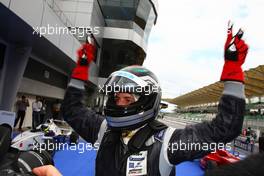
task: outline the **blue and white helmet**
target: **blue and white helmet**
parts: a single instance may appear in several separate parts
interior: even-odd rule
[[[104,86],[104,90],[107,98],[104,108],[104,113],[109,127],[113,129],[122,130],[129,130],[138,128],[155,119],[158,113],[160,105],[161,97],[161,89],[157,77],[149,70],[141,66],[130,66],[122,69],[118,71],[112,73],[107,80]],[[115,100],[115,94],[119,92],[123,92],[132,94],[137,97],[135,102],[125,107],[117,106]]]

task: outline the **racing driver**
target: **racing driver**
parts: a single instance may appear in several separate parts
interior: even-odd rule
[[[227,38],[224,48],[224,57],[225,61],[220,80],[223,81],[224,87],[222,95],[219,101],[217,116],[210,122],[205,122],[198,124],[187,126],[183,129],[177,129],[167,126],[156,120],[160,105],[161,97],[161,89],[158,81],[155,75],[149,70],[141,66],[130,66],[115,72],[110,75],[101,91],[105,94],[105,102],[103,115],[99,115],[95,111],[87,109],[83,102],[85,91],[85,83],[88,79],[88,69],[90,61],[94,59],[95,47],[91,44],[87,43],[78,51],[78,58],[77,67],[73,70],[72,77],[67,89],[62,106],[62,113],[64,118],[73,128],[78,133],[88,142],[93,144],[97,142],[100,146],[97,152],[95,174],[97,176],[130,176],[134,175],[163,176],[170,176],[175,175],[175,165],[187,160],[192,160],[208,154],[211,150],[192,149],[180,150],[175,150],[176,144],[188,144],[193,143],[197,144],[226,143],[230,142],[240,134],[243,122],[243,118],[245,109],[244,78],[243,72],[241,67],[245,60],[249,48],[242,38],[243,32],[240,28],[237,34],[233,36],[232,31],[233,25],[229,23]],[[49,175],[49,170],[57,176],[58,171],[50,166],[45,166],[49,169],[41,168],[34,169],[33,172],[38,175]]]

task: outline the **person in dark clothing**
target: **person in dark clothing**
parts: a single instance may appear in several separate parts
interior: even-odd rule
[[[262,133],[258,140],[259,142],[259,151],[260,153],[264,153],[264,134]]]
[[[84,45],[79,51],[77,66],[73,71],[71,80],[68,86],[62,105],[62,114],[64,118],[81,137],[92,144],[99,144],[99,149],[97,152],[95,172],[97,176],[104,176],[108,175],[119,176],[130,176],[135,174],[153,176],[170,176],[175,175],[175,165],[187,160],[191,160],[202,157],[212,151],[213,149],[204,150],[198,147],[181,149],[181,145],[189,146],[193,144],[201,146],[221,143],[225,144],[231,141],[241,133],[245,108],[244,81],[244,76],[241,67],[245,60],[248,51],[248,47],[241,38],[244,33],[240,30],[234,37],[232,34],[232,24],[228,29],[228,35],[225,47],[225,62],[220,80],[224,82],[223,96],[219,100],[218,113],[213,121],[188,126],[184,129],[176,129],[166,125],[156,120],[160,105],[161,99],[161,89],[158,81],[155,75],[149,70],[141,66],[132,66],[124,68],[111,74],[107,80],[104,87],[99,90],[105,94],[105,100],[104,115],[99,115],[94,111],[87,109],[83,103],[85,92],[85,83],[88,79],[88,69],[90,61],[93,59],[95,50],[92,45],[88,44]]]
[[[29,103],[28,99],[25,99],[27,98],[23,95],[21,98],[21,100],[18,100],[16,103],[17,112],[17,116],[15,120],[14,126],[15,128],[17,124],[20,119],[19,127],[19,130],[23,129],[22,128],[23,123],[25,116],[27,107],[29,107]]]
[[[55,119],[60,119],[60,115],[59,117],[60,112],[61,104],[58,98],[54,104],[53,103],[52,110],[52,118]]]
[[[47,107],[46,102],[44,98],[42,98],[42,106],[40,112],[40,124],[43,124],[44,123],[46,119]]]

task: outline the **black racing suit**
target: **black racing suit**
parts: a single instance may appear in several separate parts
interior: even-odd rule
[[[225,86],[222,97],[220,99],[218,107],[218,113],[214,119],[210,122],[205,122],[194,125],[190,125],[183,129],[177,129],[169,127],[152,135],[146,143],[145,147],[141,149],[145,154],[146,164],[141,164],[139,170],[135,169],[129,170],[136,167],[129,160],[135,160],[134,156],[128,157],[124,160],[122,157],[127,150],[127,147],[122,140],[120,132],[116,132],[109,130],[104,116],[99,115],[95,112],[86,108],[83,102],[84,92],[84,87],[82,82],[77,80],[72,80],[66,92],[62,106],[62,111],[64,119],[72,126],[74,130],[78,133],[88,142],[92,143],[99,142],[100,145],[96,160],[96,175],[99,176],[111,175],[115,176],[132,174],[138,171],[144,173],[143,175],[158,176],[158,175],[167,176],[175,175],[175,165],[187,160],[191,160],[199,158],[213,150],[204,149],[203,145],[214,143],[228,143],[240,134],[242,127],[245,107],[244,92],[244,84],[236,82],[225,82]],[[196,147],[190,147],[183,150],[180,147],[181,143],[188,147],[188,144],[195,144]],[[140,170],[143,166],[146,171]]]

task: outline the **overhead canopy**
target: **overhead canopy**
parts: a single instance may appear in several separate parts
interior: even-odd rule
[[[181,96],[175,98],[170,101],[172,103],[176,104],[181,107],[189,106],[193,106],[203,104],[218,102],[221,95],[224,87],[223,82],[218,81],[214,83],[196,90]],[[247,98],[263,96],[264,94],[264,65],[261,65],[257,67],[244,72],[245,74],[245,93]]]

